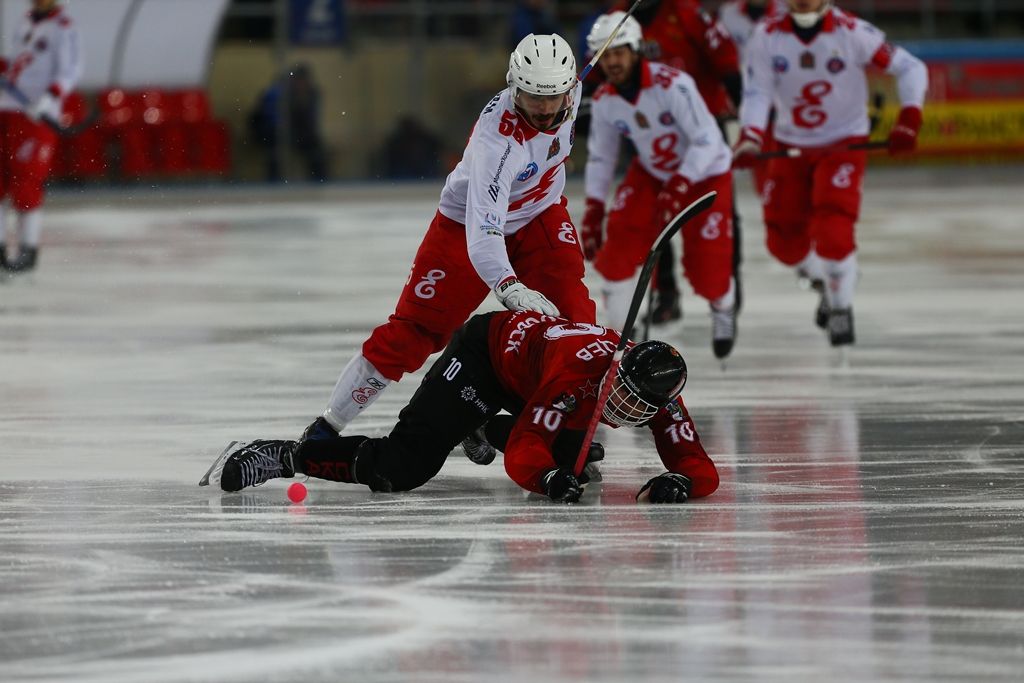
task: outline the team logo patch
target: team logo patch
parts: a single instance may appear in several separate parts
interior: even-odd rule
[[[575,397],[568,393],[563,393],[557,397],[553,404],[553,408],[565,413],[569,413],[575,410],[577,406],[577,401]]]
[[[582,396],[585,400],[588,396],[593,396],[596,400],[600,386],[600,385],[594,382],[590,379],[587,379],[586,384],[578,388],[582,391]]]
[[[670,112],[666,111],[659,115],[659,121],[662,125],[669,126],[673,125],[676,122],[673,116]]]
[[[638,126],[643,129],[647,129],[650,128],[650,124],[647,118],[642,112],[638,111],[635,114],[635,119]]]
[[[845,62],[839,57],[833,57],[829,59],[826,66],[828,71],[833,74],[837,74],[845,69]]]
[[[618,120],[614,122],[614,127],[619,130],[620,133],[628,138],[630,135],[630,130],[628,124],[624,121]]]
[[[549,148],[547,156],[547,160],[549,160],[555,156],[560,152],[560,142],[558,137],[555,137],[552,142]]]
[[[535,175],[538,172],[539,168],[536,162],[531,162],[524,171],[517,176],[517,181],[521,182],[525,182]]]
[[[800,67],[803,69],[815,69],[815,58],[814,54],[808,51],[806,51],[801,54],[800,59]]]
[[[783,56],[775,56],[772,60],[773,70],[777,73],[785,73],[789,68],[789,64],[787,59]]]
[[[48,46],[48,41],[44,38],[40,38],[35,44],[34,46],[37,52],[44,52]]]
[[[472,386],[464,386],[460,392],[460,397],[465,401],[475,406],[481,413],[486,414],[490,413],[490,407],[478,397],[478,393],[476,388]]]

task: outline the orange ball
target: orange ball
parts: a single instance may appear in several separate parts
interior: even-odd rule
[[[300,503],[307,497],[307,488],[302,482],[294,482],[287,488],[287,497],[294,503]]]

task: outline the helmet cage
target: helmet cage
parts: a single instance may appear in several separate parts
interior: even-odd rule
[[[643,398],[628,386],[627,378],[622,371],[620,365],[615,378],[607,401],[602,411],[602,416],[605,421],[618,426],[639,426],[654,417],[662,406],[653,404]]]

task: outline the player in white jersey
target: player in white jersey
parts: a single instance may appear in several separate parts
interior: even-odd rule
[[[585,268],[576,230],[566,209],[564,164],[572,148],[580,88],[572,50],[560,35],[528,35],[511,54],[506,88],[485,106],[475,125],[461,161],[447,179],[436,214],[418,250],[406,285],[388,322],[376,328],[340,375],[325,412],[308,427],[302,440],[333,437],[382,394],[388,384],[421,367],[429,355],[444,348],[450,338],[492,290],[503,306],[514,311],[528,310],[594,323],[596,308],[583,281]]]
[[[82,74],[82,55],[78,35],[73,22],[56,0],[32,0],[32,9],[14,35],[15,52],[8,58],[0,60],[0,266],[10,271],[25,271],[34,268],[37,260],[41,229],[41,207],[44,197],[44,184],[51,167],[57,141],[54,131],[40,121],[41,117],[59,118],[63,100],[75,87]],[[7,225],[7,202],[17,215],[17,220]]]
[[[832,6],[829,0],[788,0],[790,12],[786,17],[758,25],[746,49],[744,95],[741,110],[741,137],[734,150],[735,166],[749,166],[761,150],[770,109],[774,106],[776,117],[774,136],[781,148],[799,148],[799,157],[771,159],[763,199],[768,251],[781,262],[794,267],[801,276],[822,283],[824,296],[815,321],[827,330],[833,347],[854,343],[852,308],[857,269],[854,230],[861,202],[861,186],[867,152],[849,147],[866,141],[869,132],[867,66],[879,67],[895,77],[902,109],[887,142],[891,153],[913,151],[921,121],[921,110],[927,86],[927,69],[920,60],[886,41],[884,34],[872,25]]]
[[[582,226],[584,252],[604,279],[603,290],[609,327],[621,328],[626,318],[639,270],[657,236],[671,218],[690,202],[713,189],[719,193],[708,213],[682,229],[684,274],[696,293],[709,301],[712,318],[712,347],[717,358],[729,355],[735,340],[736,289],[732,266],[733,241],[732,226],[731,151],[690,75],[663,64],[645,60],[640,56],[641,26],[630,16],[598,62],[607,80],[593,95],[585,177],[586,211]],[[605,236],[602,232],[607,198],[613,178],[623,136],[630,139],[638,152],[617,190],[608,217]],[[602,46],[624,15],[621,11],[600,16],[587,38],[594,51]]]
[[[728,0],[720,5],[717,11],[717,19],[729,34],[739,50],[741,59],[744,55],[746,46],[756,26],[760,21],[781,18],[787,13],[785,0]]]

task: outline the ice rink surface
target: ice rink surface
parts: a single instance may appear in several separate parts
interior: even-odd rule
[[[964,168],[941,172],[871,169],[859,235],[862,274],[855,306],[858,342],[844,367],[811,321],[816,300],[766,255],[758,208],[742,177],[741,210],[746,219],[746,299],[736,351],[724,373],[711,356],[707,307],[687,290],[684,322],[657,334],[683,348],[691,372],[684,396],[723,480],[716,495],[679,506],[637,506],[632,495],[661,465],[643,431],[598,432],[607,447],[603,484],[589,487],[580,505],[566,507],[520,492],[497,463],[480,468],[454,452],[438,477],[416,492],[394,496],[311,479],[305,504],[289,505],[283,480],[241,494],[221,495],[195,484],[228,440],[296,436],[323,408],[339,371],[373,326],[390,314],[441,186],[219,192],[180,190],[60,195],[48,212],[39,272],[0,286],[0,680],[94,683],[197,681],[412,681],[482,683],[501,681],[1018,681],[1024,665],[1024,169],[981,172]],[[395,386],[350,428],[351,433],[384,434],[419,381],[416,374]],[[572,209],[579,210],[580,186],[572,185]]]

